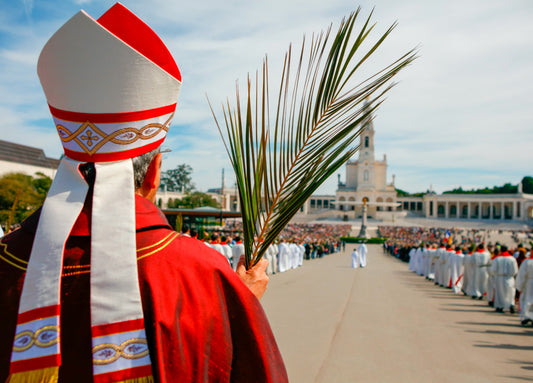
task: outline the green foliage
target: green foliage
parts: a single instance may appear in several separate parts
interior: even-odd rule
[[[356,237],[341,237],[340,240],[346,243],[360,243],[364,242],[368,244],[382,244],[385,242],[386,238],[382,237],[375,237],[367,239],[366,238]]]
[[[22,173],[9,173],[0,177],[0,222],[5,223],[6,230],[14,223],[18,223],[22,221],[36,210],[43,203],[52,181],[52,179],[39,172],[35,178]]]
[[[411,194],[407,192],[397,188],[395,189],[398,197],[402,197],[411,196]]]
[[[36,174],[37,178],[33,178],[32,181],[34,187],[39,197],[42,201],[41,203],[45,201],[44,200],[51,186],[53,179],[40,172],[39,172],[37,173]]]
[[[167,191],[178,192],[189,192],[195,189],[191,175],[193,170],[191,166],[186,164],[182,164],[173,169],[168,170],[161,173],[161,185],[165,187]]]
[[[495,186],[492,188],[484,187],[486,188],[481,189],[463,190],[462,187],[457,188],[450,191],[444,191],[443,194],[516,194],[518,191],[518,187],[509,183],[507,183],[502,186]]]
[[[169,200],[169,207],[172,208],[188,208],[188,209],[206,206],[217,208],[220,208],[220,204],[212,197],[206,193],[198,192],[194,192],[186,195],[181,199],[177,199],[171,202]]]
[[[523,193],[532,194],[533,194],[533,177],[527,176],[525,176],[522,180]]]
[[[424,192],[410,193],[396,188],[397,196],[400,197],[422,197],[430,192],[429,191],[428,189],[424,194]]]
[[[331,33],[331,27],[325,32],[312,36],[309,43],[304,39],[301,50],[294,58],[290,47],[286,55],[278,90],[271,93],[269,89],[268,64],[265,58],[261,74],[256,74],[255,80],[247,79],[247,98],[242,106],[238,87],[235,107],[228,102],[223,106],[224,128],[219,123],[211,106],[215,121],[226,146],[236,177],[242,213],[246,268],[258,263],[268,247],[312,193],[359,149],[354,143],[392,86],[394,76],[415,59],[415,51],[410,51],[388,66],[368,78],[361,78],[360,69],[394,29],[394,24],[372,42],[367,39],[375,25],[371,23],[371,15],[362,21],[360,27],[356,29],[360,8],[342,21],[337,33]],[[270,94],[276,95],[277,99],[270,107]]]

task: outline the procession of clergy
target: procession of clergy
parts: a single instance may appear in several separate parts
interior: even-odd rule
[[[462,293],[476,299],[486,299],[489,306],[494,307],[497,312],[506,312],[514,313],[519,310],[515,305],[516,289],[520,292],[519,306],[521,323],[524,325],[533,324],[533,263],[532,252],[527,252],[521,245],[512,254],[505,245],[491,247],[491,252],[481,243],[467,251],[462,245],[453,245],[449,243],[441,243],[440,248],[433,244],[423,244],[417,247],[413,247],[409,252],[409,269],[442,287],[448,288],[457,294]]]
[[[281,238],[278,243],[274,243],[269,246],[264,256],[268,261],[267,274],[273,274],[279,272],[284,272],[302,266],[305,253],[305,247],[303,242],[298,242],[290,240],[288,242]],[[210,242],[203,242],[208,246],[216,250],[223,255],[224,255],[235,271],[237,267],[240,257],[245,253],[244,245],[240,237],[238,236],[228,242],[226,237],[222,237],[214,236]]]
[[[266,271],[268,275],[295,269],[303,265],[303,260],[320,258],[324,255],[338,252],[343,244],[339,238],[350,235],[351,225],[300,224],[288,224],[277,239],[268,248],[264,256],[269,263]],[[208,246],[213,248],[226,257],[226,258],[235,271],[241,257],[244,253],[244,245],[239,233],[242,233],[242,222],[226,222],[224,228],[226,234],[213,232],[210,236],[206,235],[201,241]],[[196,236],[196,232],[193,228],[189,233],[188,225],[184,231],[182,227],[182,234]]]

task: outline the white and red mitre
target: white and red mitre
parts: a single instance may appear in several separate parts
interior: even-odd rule
[[[96,21],[82,10],[76,14],[53,35],[42,50],[38,64],[38,74],[67,156],[75,160],[95,162],[114,161],[137,156],[158,147],[163,141],[176,106],[177,97],[181,86],[181,74],[170,53],[158,36],[140,19],[120,4],[116,4]]]
[[[71,230],[83,208],[89,187],[79,169],[81,164],[93,161],[96,173],[93,189],[91,220],[91,264],[90,279],[93,380],[97,383],[118,382],[145,383],[153,381],[149,351],[145,331],[137,269],[135,231],[135,203],[132,158],[146,153],[160,146],[165,137],[175,110],[181,81],[179,69],[162,41],[145,23],[118,2],[96,21],[83,11],[76,14],[53,35],[42,50],[38,64],[38,74],[66,154],[60,164],[55,178],[42,208],[23,286],[10,367],[10,383],[56,381],[61,363],[60,340],[60,291],[64,249]]]

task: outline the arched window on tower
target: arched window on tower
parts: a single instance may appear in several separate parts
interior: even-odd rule
[[[368,170],[365,170],[364,173],[364,181],[368,181],[369,177],[369,175]]]
[[[367,136],[365,136],[365,147],[369,147],[369,137]]]

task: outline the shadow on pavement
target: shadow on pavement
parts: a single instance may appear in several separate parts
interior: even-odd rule
[[[510,360],[509,363],[521,365],[520,367],[521,369],[529,371],[533,371],[533,361],[515,360]],[[533,377],[531,376],[527,377],[509,376],[503,376],[506,378],[525,381],[533,381]]]
[[[446,303],[442,305],[444,306],[448,306],[465,307],[473,307],[478,308],[480,307],[479,304],[474,304],[467,302],[463,303],[465,304],[457,303]]]
[[[533,381],[533,378],[529,377],[522,376],[503,376],[501,375],[500,377],[512,379],[516,380],[527,381]]]
[[[446,311],[465,312],[476,312],[489,314],[493,314],[491,311],[488,311],[484,309],[475,310],[473,309],[463,309],[465,310],[460,309],[442,308],[439,309],[442,311]],[[494,314],[498,314],[495,312],[494,312]],[[501,315],[500,313],[499,315]]]
[[[516,324],[506,323],[498,323],[478,322],[457,322],[455,323],[463,325],[461,324],[480,326],[503,326],[517,328],[522,328],[522,327],[518,321]]]
[[[522,346],[510,344],[494,344],[490,345],[486,344],[478,344],[473,346],[476,346],[474,347],[487,348],[494,348],[511,350],[532,351],[533,351],[533,346]]]
[[[426,295],[431,298],[440,299],[451,299],[455,300],[458,298],[452,295],[445,294],[439,295],[428,295],[430,294]]]
[[[533,336],[533,331],[515,332],[498,331],[490,330],[481,331],[471,330],[466,330],[466,332],[472,333],[487,334],[491,334],[510,335],[529,336]]]

